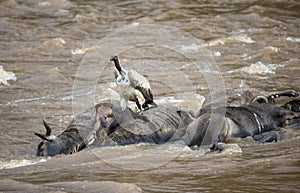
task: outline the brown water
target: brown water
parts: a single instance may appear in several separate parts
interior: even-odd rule
[[[12,179],[0,191],[8,190],[9,185],[20,191],[42,191],[81,192],[71,182],[81,181],[83,187],[90,187],[94,192],[98,188],[91,182],[110,181],[135,184],[147,192],[299,192],[300,156],[300,147],[299,128],[286,131],[285,136],[289,138],[277,143],[259,145],[242,141],[241,149],[235,143],[226,153],[205,155],[202,150],[191,151],[185,147],[172,144],[164,146],[137,145],[122,147],[115,147],[84,151],[74,155],[43,159],[35,157],[36,147],[40,140],[32,134],[36,132],[45,132],[41,122],[43,118],[49,121],[54,130],[54,134],[58,134],[66,127],[73,115],[86,106],[92,105],[98,101],[115,98],[112,70],[112,66],[108,64],[110,54],[119,53],[126,68],[133,68],[148,76],[158,102],[196,109],[201,105],[202,97],[208,95],[212,89],[221,90],[224,82],[226,90],[236,92],[249,89],[262,93],[268,93],[291,89],[300,91],[299,71],[300,35],[300,5],[298,1],[193,1],[109,1],[111,2],[52,0],[39,2],[30,0],[18,1],[10,0],[0,2],[0,50],[1,56],[0,63],[5,70],[14,72],[18,78],[16,82],[10,81],[10,86],[0,85],[0,104],[1,108],[0,129],[0,153],[1,185],[8,179]],[[97,158],[98,153],[108,155],[105,159]],[[137,39],[145,44],[132,44]],[[199,41],[193,43],[192,39],[196,37]],[[224,80],[220,82],[218,71]],[[23,183],[17,187],[17,181]],[[169,37],[163,32],[170,32]],[[214,67],[207,67],[210,62]],[[189,53],[197,53],[190,57]]]

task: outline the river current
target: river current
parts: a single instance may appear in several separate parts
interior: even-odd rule
[[[46,0],[42,1],[28,0],[5,0],[0,2],[0,67],[0,122],[0,192],[12,190],[23,192],[208,192],[300,192],[300,154],[300,128],[284,129],[284,138],[281,142],[266,144],[258,144],[247,138],[229,144],[225,152],[206,154],[208,147],[193,150],[180,144],[168,144],[158,145],[140,144],[89,149],[75,154],[43,158],[36,157],[36,149],[40,140],[33,132],[45,133],[41,119],[47,120],[53,129],[53,134],[60,134],[75,115],[83,109],[103,100],[118,99],[113,74],[113,66],[109,62],[110,55],[118,53],[125,68],[133,69],[145,75],[150,81],[157,103],[171,105],[196,110],[200,108],[205,97],[220,90],[230,94],[250,90],[256,93],[267,94],[292,89],[300,92],[300,58],[300,3],[295,0],[268,0],[264,1],[250,0],[236,0],[190,1],[186,0],[166,1],[152,0],[114,1]]]

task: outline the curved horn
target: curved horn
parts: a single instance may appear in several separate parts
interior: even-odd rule
[[[34,133],[34,134],[44,140],[50,141],[49,140],[46,135],[41,134],[37,133]]]
[[[37,133],[34,133],[34,134],[44,140],[51,141],[55,140],[57,138],[55,137],[57,136],[51,135],[50,136]]]
[[[51,127],[49,126],[47,122],[43,119],[43,123],[46,129],[46,134],[44,135],[49,136],[50,136],[52,131]]]
[[[268,98],[264,96],[259,95],[259,96],[254,97],[251,101],[251,103],[255,102],[262,103],[268,103]]]

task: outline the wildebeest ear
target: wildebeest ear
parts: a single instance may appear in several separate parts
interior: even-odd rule
[[[52,131],[51,128],[45,120],[43,118],[43,123],[46,129],[46,136],[50,136]]]
[[[50,141],[53,140],[49,138],[49,136],[37,133],[34,133],[34,134],[44,140]]]

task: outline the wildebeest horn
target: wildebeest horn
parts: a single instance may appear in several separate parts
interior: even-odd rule
[[[259,96],[254,97],[251,101],[252,102],[264,103],[268,103],[268,98],[264,96],[259,95]]]
[[[46,136],[50,136],[52,131],[51,128],[45,120],[43,118],[43,123],[46,129]]]
[[[34,134],[44,140],[50,141],[54,139],[54,136],[51,136],[52,129],[51,128],[45,120],[43,118],[43,123],[46,129],[46,134],[44,134],[34,133]]]
[[[42,134],[36,133],[34,133],[34,134],[44,140],[50,141],[50,139],[48,139],[48,136]]]

